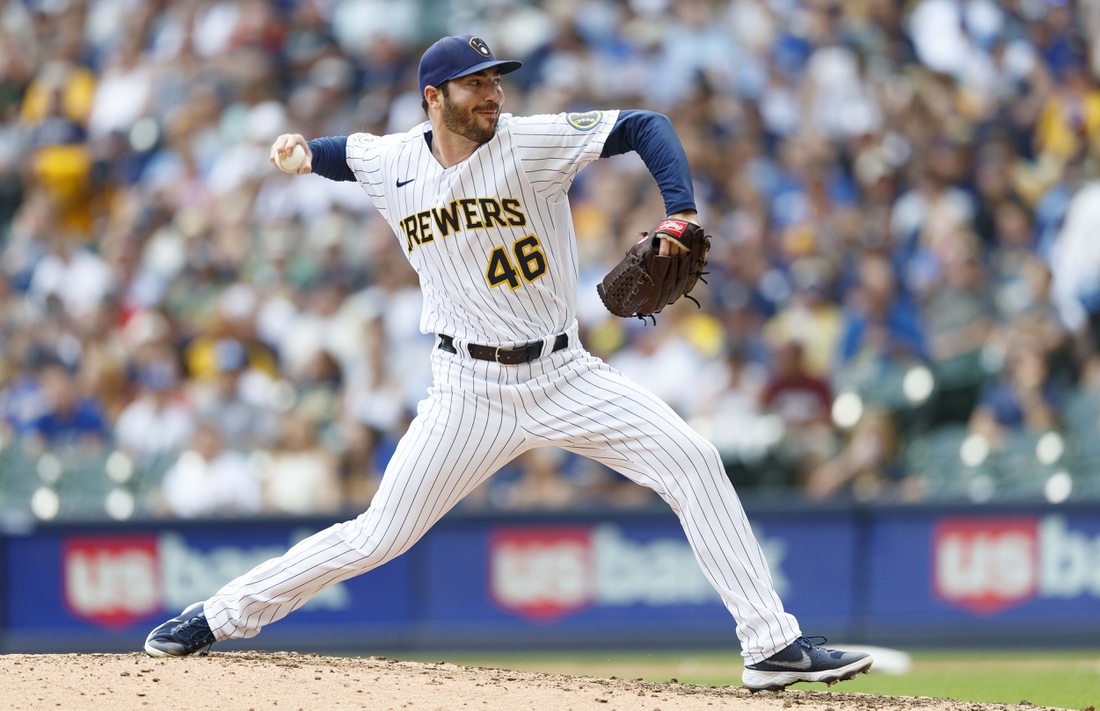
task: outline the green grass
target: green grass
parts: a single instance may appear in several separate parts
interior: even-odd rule
[[[901,676],[870,674],[830,687],[820,684],[800,684],[790,687],[822,691],[951,698],[970,701],[1016,704],[1025,700],[1036,705],[1072,709],[1084,709],[1091,705],[1100,707],[1100,650],[1014,652],[980,650],[912,652],[913,664],[908,674]],[[740,684],[740,657],[734,652],[660,652],[498,654],[468,653],[395,654],[398,658],[431,662],[442,660],[469,666],[489,667],[572,675],[667,681],[675,677],[679,682],[711,685]]]

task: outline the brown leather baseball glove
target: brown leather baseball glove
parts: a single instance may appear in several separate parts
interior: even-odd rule
[[[617,316],[646,318],[658,313],[666,306],[689,294],[703,275],[711,240],[699,225],[683,220],[669,218],[662,221],[651,234],[643,233],[643,238],[632,247],[621,262],[606,275],[597,290],[606,308]],[[681,253],[659,256],[660,235],[664,235],[687,250]]]

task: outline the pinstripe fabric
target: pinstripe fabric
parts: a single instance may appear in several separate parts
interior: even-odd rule
[[[572,116],[501,117],[496,135],[460,164],[445,169],[434,159],[425,139],[428,123],[406,134],[378,137],[358,133],[347,140],[347,160],[361,184],[395,232],[420,279],[425,301],[421,330],[452,335],[458,354],[435,349],[432,356],[434,383],[388,465],[378,492],[365,514],[317,533],[226,585],[205,603],[206,616],[217,639],[250,637],[297,608],[326,587],[372,569],[408,550],[450,508],[512,458],[532,447],[556,445],[601,462],[659,494],[676,511],[701,568],[735,618],[743,652],[750,663],[760,662],[801,635],[796,620],[785,611],[773,588],[768,567],[714,447],[688,427],[666,404],[579,347],[576,322],[578,263],[567,191],[580,168],[598,157],[618,112],[592,113]],[[505,366],[469,358],[465,344],[513,345],[544,339],[544,357],[529,364]],[[439,211],[466,204],[462,225],[450,227]],[[512,281],[492,273],[493,260],[513,262]],[[547,354],[556,334],[569,334],[569,349]],[[542,263],[520,248],[535,248],[534,234]],[[529,257],[523,281],[515,275]],[[514,211],[504,220],[505,198]]]
[[[424,136],[431,126],[427,122],[405,134],[378,137],[365,134],[348,136],[347,163],[403,245],[410,263],[419,275],[425,303],[419,328],[425,333],[447,333],[459,344],[517,345],[566,331],[575,320],[579,268],[573,226],[566,193],[580,169],[597,158],[619,112],[603,112],[599,122],[583,132],[570,127],[564,114],[523,117],[501,114],[495,137],[478,148],[468,160],[446,169],[435,160]],[[462,229],[443,236],[432,220],[432,241],[409,246],[403,220],[419,212],[442,209],[463,198],[515,199],[524,217],[524,223]],[[488,287],[485,274],[493,250],[535,234],[546,261],[547,273],[512,290],[506,286]]]
[[[654,489],[677,513],[700,566],[738,622],[737,633],[749,663],[761,661],[800,635],[797,621],[785,611],[773,589],[768,568],[714,447],[692,430],[665,403],[576,346],[522,366],[502,366],[436,350],[432,353],[435,384],[392,458],[380,488],[367,512],[354,520],[338,524],[300,542],[280,558],[270,560],[229,584],[206,602],[206,614],[217,639],[252,637],[265,625],[283,617],[329,585],[366,572],[405,552],[449,509],[506,462],[531,447],[555,445],[602,462],[636,482]]]

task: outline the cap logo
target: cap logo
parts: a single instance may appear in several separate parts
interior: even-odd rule
[[[490,58],[492,54],[488,46],[485,41],[478,37],[472,37],[469,41],[470,47],[474,49],[477,53],[486,58]]]

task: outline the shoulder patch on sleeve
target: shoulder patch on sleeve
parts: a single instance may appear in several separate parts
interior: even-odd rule
[[[360,146],[366,146],[375,143],[377,139],[377,137],[371,134],[361,133],[356,133],[349,137],[349,143]]]
[[[590,111],[586,112],[576,112],[568,113],[566,117],[568,124],[578,130],[583,131],[588,131],[598,125],[602,117],[602,112],[598,111]]]

